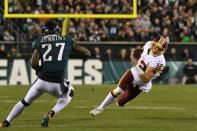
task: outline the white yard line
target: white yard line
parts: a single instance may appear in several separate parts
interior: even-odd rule
[[[112,109],[114,110],[122,108],[120,109],[132,109],[147,110],[173,110],[182,111],[187,109],[183,107],[164,106],[127,106],[121,107],[115,106],[117,107],[109,107],[111,106],[107,107],[107,109],[111,110]],[[37,100],[33,103],[56,103],[56,100]],[[94,107],[98,107],[96,106],[85,106],[77,105],[75,106],[74,107],[74,108],[83,109],[90,109]],[[0,103],[15,103],[19,100],[0,100]],[[83,104],[87,102],[86,100],[76,100],[72,102],[75,103],[83,103]]]
[[[147,110],[175,110],[182,111],[186,110],[186,108],[180,107],[174,107],[160,106],[127,106],[123,107],[108,107],[105,109],[111,110],[111,109],[115,110],[124,109],[132,109]],[[85,109],[93,108],[94,107],[86,106],[74,106],[74,108]],[[93,106],[96,107],[98,106]]]
[[[42,128],[39,124],[40,123],[33,125],[34,124],[28,125],[12,125],[11,128],[37,128],[44,129],[46,128]],[[58,125],[52,126],[54,125],[49,125],[49,128],[64,128],[69,126],[65,124],[60,124],[62,125]]]
[[[34,103],[54,103],[58,100],[35,100]],[[0,103],[15,103],[19,101],[20,100],[0,100]],[[84,100],[75,100],[72,102],[77,103],[85,103],[89,101]]]

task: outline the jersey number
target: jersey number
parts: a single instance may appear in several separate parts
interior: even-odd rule
[[[156,69],[158,71],[162,71],[164,67],[164,65],[159,63],[158,62]]]
[[[47,58],[47,56],[50,52],[52,49],[52,45],[50,44],[44,44],[43,43],[42,48],[47,48],[43,55],[43,61],[52,61],[52,56],[48,56]],[[62,61],[62,58],[65,45],[64,43],[55,43],[55,46],[58,47],[60,46],[60,50],[59,51],[57,60],[60,61]]]
[[[146,69],[146,65],[144,61],[145,60],[141,60],[139,63],[139,66],[145,73]]]

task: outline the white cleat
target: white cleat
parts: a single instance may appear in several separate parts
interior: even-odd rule
[[[90,111],[90,115],[94,116],[93,117],[101,113],[103,113],[101,112],[105,109],[103,108],[96,108]]]

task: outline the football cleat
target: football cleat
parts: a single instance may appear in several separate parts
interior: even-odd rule
[[[105,109],[103,108],[96,108],[90,111],[90,115],[94,116],[93,117],[101,113],[103,113],[101,112]]]
[[[0,128],[3,128],[11,126],[10,125],[10,123],[6,120],[2,121],[0,124]]]
[[[47,115],[44,116],[41,122],[41,126],[44,128],[48,127],[48,124],[50,120],[53,116],[55,113],[54,111],[50,111]]]

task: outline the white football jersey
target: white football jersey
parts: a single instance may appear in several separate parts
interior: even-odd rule
[[[138,61],[137,65],[131,68],[132,73],[134,78],[134,82],[135,80],[136,84],[141,85],[145,85],[149,83],[154,79],[159,76],[165,66],[166,62],[165,64],[165,59],[163,55],[164,54],[154,57],[151,53],[152,41],[148,41],[144,46],[143,49],[144,49],[139,60]],[[140,75],[144,73],[148,67],[150,67],[154,68],[157,72],[152,78],[149,82],[145,83],[140,77]]]

